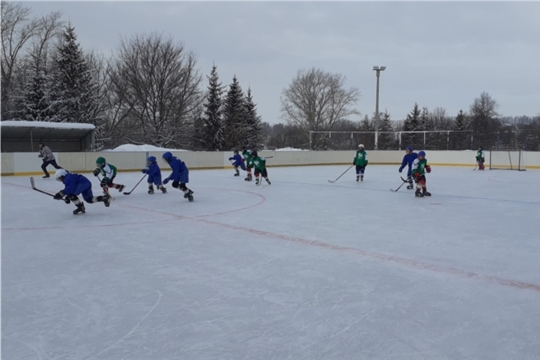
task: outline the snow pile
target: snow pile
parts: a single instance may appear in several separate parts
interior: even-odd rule
[[[289,147],[284,148],[277,149],[274,151],[309,151],[307,150],[301,149]]]
[[[123,144],[113,149],[103,151],[112,151],[135,152],[139,152],[162,151],[187,151],[189,150],[177,149],[171,149],[159,147],[152,145],[145,144],[141,145],[127,144]]]
[[[86,129],[91,130],[95,129],[95,126],[91,124],[81,123],[71,123],[67,122],[63,123],[55,122],[30,121],[22,120],[8,120],[6,121],[1,121],[0,124],[1,127],[27,127],[42,128],[65,129]]]

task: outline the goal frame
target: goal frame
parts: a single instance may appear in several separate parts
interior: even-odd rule
[[[509,170],[526,171],[525,163],[524,158],[524,150],[490,150],[490,157],[489,170]],[[500,154],[506,153],[508,157],[508,165],[502,165],[494,164],[494,153],[502,153]],[[517,163],[512,161],[512,153],[517,153]]]

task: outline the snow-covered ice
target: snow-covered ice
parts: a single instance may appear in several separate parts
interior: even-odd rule
[[[434,167],[427,181],[432,198],[415,198],[411,190],[388,191],[400,185],[397,166],[368,166],[364,183],[355,183],[353,169],[334,184],[328,184],[347,168],[339,166],[269,168],[272,185],[260,187],[233,176],[233,170],[190,171],[190,187],[195,191],[193,204],[183,199],[180,192],[168,186],[169,193],[148,195],[144,181],[129,197],[118,193],[110,208],[87,203],[87,214],[72,216],[73,207],[31,190],[28,177],[2,177],[2,359],[345,359],[540,359],[540,171],[474,171],[470,168]],[[141,178],[141,173],[120,173],[116,179],[129,190]],[[55,180],[36,177],[36,187],[53,192],[62,188]],[[96,193],[98,181],[91,176]]]

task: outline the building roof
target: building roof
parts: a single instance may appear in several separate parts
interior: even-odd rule
[[[10,120],[6,121],[0,121],[1,137],[3,139],[18,140],[28,140],[32,138],[43,142],[50,141],[57,141],[73,139],[81,139],[90,133],[95,130],[95,126],[91,124],[75,123],[65,123],[49,122],[29,121]]]

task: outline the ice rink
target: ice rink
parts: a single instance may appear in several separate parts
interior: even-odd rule
[[[87,214],[73,216],[73,207],[32,190],[28,177],[2,177],[2,359],[30,359],[145,359],[251,359],[437,359],[540,359],[540,171],[475,171],[471,168],[434,167],[427,181],[432,198],[417,198],[404,186],[396,193],[389,191],[402,183],[396,166],[368,166],[363,183],[354,182],[354,168],[333,185],[327,181],[340,175],[348,166],[292,167],[268,168],[272,185],[259,187],[233,176],[233,170],[191,171],[189,187],[195,191],[193,204],[182,198],[182,194],[168,185],[169,193],[148,195],[144,181],[129,197],[118,193],[109,209],[100,204],[86,204]],[[130,190],[141,177],[141,173],[120,173],[116,179]],[[61,183],[36,176],[36,187],[53,192],[62,189]],[[96,194],[99,188],[97,180],[90,174]]]

